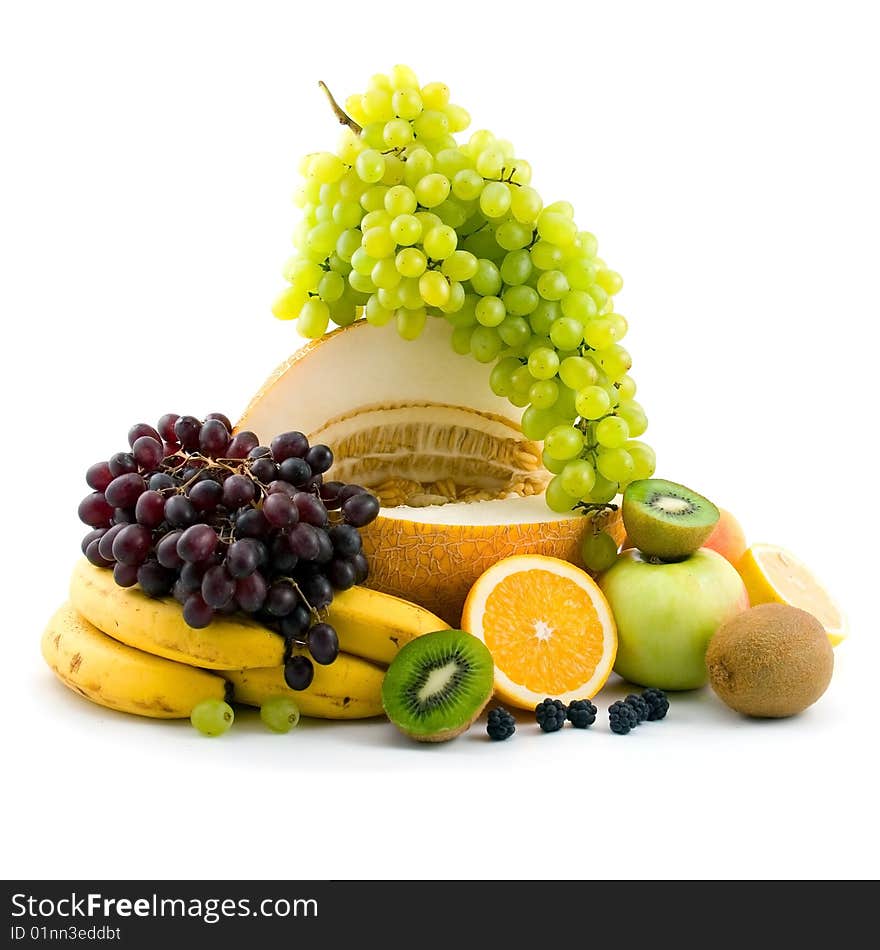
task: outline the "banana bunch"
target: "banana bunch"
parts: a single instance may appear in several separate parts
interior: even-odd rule
[[[284,644],[281,637],[248,618],[217,617],[208,629],[189,628],[176,601],[150,598],[138,589],[117,587],[110,572],[82,560],[75,566],[70,586],[70,600],[51,617],[42,639],[43,657],[56,674],[72,690],[108,708],[155,718],[188,718],[194,705],[209,698],[223,698],[258,707],[273,696],[287,695],[294,699],[303,715],[331,719],[356,719],[382,715],[381,686],[385,669],[400,648],[419,635],[446,627],[438,617],[416,605],[396,597],[359,587],[335,595],[326,619],[337,630],[341,651],[333,665],[315,667],[314,679],[306,691],[291,691],[283,676]]]

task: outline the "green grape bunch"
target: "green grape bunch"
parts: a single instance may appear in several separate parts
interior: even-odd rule
[[[322,85],[343,128],[337,151],[308,154],[299,166],[303,179],[294,199],[304,213],[294,232],[295,253],[282,268],[288,286],[276,299],[272,312],[281,320],[294,320],[302,337],[319,338],[332,324],[345,327],[361,317],[377,327],[394,321],[401,338],[416,340],[429,319],[444,319],[452,325],[451,344],[456,352],[492,366],[489,382],[494,393],[521,409],[524,436],[544,443],[543,462],[552,475],[544,495],[551,510],[562,513],[607,504],[633,480],[651,477],[656,466],[653,450],[639,439],[648,426],[630,373],[631,356],[621,344],[628,320],[614,310],[623,279],[598,256],[597,238],[575,224],[573,206],[562,200],[546,205],[531,183],[531,165],[517,156],[511,143],[483,129],[461,144],[453,137],[471,124],[467,110],[450,102],[449,87],[436,81],[421,87],[412,69],[399,64],[388,74],[373,75],[365,93],[347,98],[344,111]]]

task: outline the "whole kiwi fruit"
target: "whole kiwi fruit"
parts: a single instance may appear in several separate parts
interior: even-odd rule
[[[816,702],[826,690],[833,672],[833,651],[823,625],[810,613],[788,605],[769,603],[756,606],[735,616],[723,624],[710,640],[706,655],[709,681],[714,691],[725,704],[744,715],[768,718],[782,718],[797,714]]]

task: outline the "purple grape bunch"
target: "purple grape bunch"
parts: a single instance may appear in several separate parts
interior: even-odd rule
[[[82,551],[92,564],[113,570],[114,581],[123,588],[137,585],[150,597],[172,596],[182,605],[184,619],[193,628],[205,628],[218,615],[241,613],[257,618],[284,638],[288,648],[284,677],[293,690],[307,689],[314,675],[313,662],[330,665],[339,653],[338,635],[325,616],[335,593],[363,582],[369,573],[359,529],[377,518],[379,500],[364,487],[323,480],[334,459],[327,445],[311,445],[304,433],[292,431],[276,436],[267,447],[251,431],[234,432],[227,416],[210,412],[203,421],[191,416],[163,415],[155,428],[142,422],[128,430],[129,449],[88,467],[85,480],[93,490],[79,505],[79,518],[92,529],[82,540]],[[291,653],[294,648],[307,648],[309,655]]]

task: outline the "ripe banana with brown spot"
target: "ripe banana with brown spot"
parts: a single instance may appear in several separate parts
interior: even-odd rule
[[[224,699],[231,690],[221,676],[132,648],[106,635],[80,615],[68,602],[58,610],[49,621],[41,641],[43,656],[60,680],[72,690],[96,703],[115,710],[155,718],[188,718],[194,706],[205,699]]]
[[[278,667],[222,672],[232,686],[235,700],[248,705],[261,706],[267,699],[277,696],[287,696],[295,702],[304,716],[331,719],[359,719],[383,715],[381,688],[385,670],[361,658],[341,653],[330,666],[315,665],[314,679],[306,691],[292,691],[286,684],[282,667]]]
[[[157,599],[148,597],[139,588],[123,588],[116,585],[109,570],[96,567],[83,558],[75,567],[70,586],[70,601],[84,617],[105,633],[128,645],[168,659],[209,669],[236,670],[280,667],[284,661],[284,641],[279,635],[249,618],[236,616],[219,616],[205,629],[191,629],[184,619],[180,606],[171,598]],[[435,614],[400,598],[359,587],[336,594],[327,612],[327,621],[336,629],[342,651],[386,666],[404,645],[422,634],[447,627]]]

